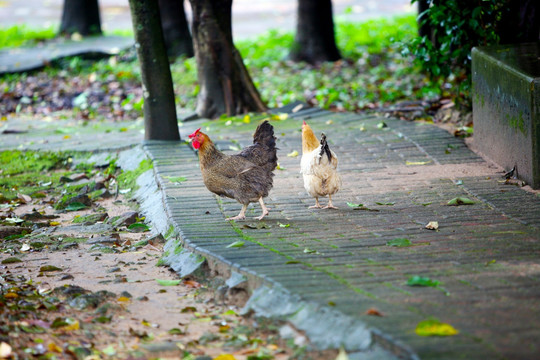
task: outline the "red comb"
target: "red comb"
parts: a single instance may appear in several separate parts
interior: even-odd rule
[[[195,137],[199,132],[201,129],[202,128],[199,128],[196,130],[190,135],[187,137],[191,138]]]
[[[303,125],[307,125],[304,119],[303,124]]]

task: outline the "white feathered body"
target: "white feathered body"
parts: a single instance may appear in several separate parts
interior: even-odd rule
[[[342,182],[341,177],[337,171],[338,163],[338,159],[335,153],[331,149],[331,160],[324,151],[321,151],[321,144],[316,149],[308,153],[303,154],[301,160],[301,173],[303,174],[304,186],[306,190],[314,198],[323,197],[337,193],[341,186]]]

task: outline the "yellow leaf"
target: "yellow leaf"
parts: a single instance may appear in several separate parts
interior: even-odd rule
[[[325,124],[330,125],[334,123],[332,119],[330,119],[325,122],[327,123]]]
[[[459,333],[454,327],[449,324],[443,323],[435,319],[431,319],[420,322],[417,326],[415,331],[417,335],[424,336],[451,336],[455,335]]]
[[[123,302],[128,302],[131,300],[127,297],[124,296],[120,297],[116,300],[118,301]]]
[[[54,343],[49,343],[48,347],[49,351],[60,353],[64,352],[63,351],[62,348],[57,345]]]
[[[220,355],[214,358],[213,360],[236,360],[234,356],[230,354],[220,354]]]
[[[297,150],[296,150],[292,151],[293,152],[287,154],[288,157],[297,157],[299,154]]]
[[[249,115],[245,115],[243,119],[243,122],[246,123],[250,123],[251,121],[250,117]]]
[[[427,160],[429,161],[420,161],[418,162],[406,161],[406,165],[425,165],[432,162],[430,161],[432,160]]]
[[[12,292],[8,292],[8,293],[4,295],[4,298],[17,298],[20,296],[16,293]]]
[[[151,325],[148,321],[143,319],[141,322],[142,325],[149,327],[151,327]]]
[[[118,130],[121,132],[126,132],[129,130],[127,129],[129,128],[123,127]]]
[[[48,224],[50,224],[50,226],[59,226],[60,224],[61,223],[56,221],[52,221]]]
[[[69,135],[65,135],[64,134],[63,139],[69,139],[72,137]]]
[[[74,319],[69,319],[69,318],[65,321],[69,324],[65,326],[60,329],[67,331],[79,330],[80,327],[79,322],[78,320]]]
[[[281,113],[279,114],[275,114],[271,116],[271,119],[274,120],[286,120],[288,118],[288,114],[286,113]]]

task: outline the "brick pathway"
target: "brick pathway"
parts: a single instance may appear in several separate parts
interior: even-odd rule
[[[293,319],[301,330],[326,334],[342,334],[348,349],[361,351],[351,359],[383,359],[393,355],[413,359],[534,359],[540,356],[540,202],[538,196],[502,182],[499,174],[458,140],[436,126],[351,114],[335,114],[308,108],[283,121],[273,121],[278,139],[280,170],[276,171],[274,186],[267,201],[271,214],[261,222],[252,220],[230,223],[223,219],[239,212],[240,205],[229,199],[216,199],[203,185],[196,155],[186,143],[146,143],[143,148],[153,160],[157,180],[163,195],[165,209],[179,236],[170,240],[169,255],[175,252],[175,242],[205,257],[214,266],[245,275],[251,288],[269,289],[252,302],[254,308],[266,307]],[[325,132],[339,157],[344,188],[334,198],[339,210],[308,210],[314,201],[305,192],[299,170],[300,157],[287,157],[294,150],[301,152],[300,124],[305,118],[317,133]],[[137,143],[142,137],[138,128],[109,130],[107,137],[92,136],[101,143],[90,143],[82,133],[76,142],[74,136],[66,139],[60,134],[48,134],[46,143],[28,140],[31,135],[38,138],[39,133],[0,135],[2,147],[15,147],[18,141],[23,148],[76,149],[117,149]],[[205,124],[202,120],[185,123],[181,130],[183,139],[198,126],[209,126],[207,133],[225,152],[232,146],[249,144],[256,123],[225,126],[223,120]],[[415,333],[416,324],[432,317],[456,327],[460,334],[447,337],[422,337]],[[439,288],[406,286],[407,279],[415,274],[440,281]],[[446,206],[447,201],[458,196],[467,197],[476,203],[468,206]],[[410,239],[412,247],[390,247],[386,243],[399,238]],[[303,305],[295,307],[294,302],[276,303],[272,289]],[[430,221],[439,221],[438,232],[423,228]],[[354,210],[346,202],[365,204],[366,210]],[[366,311],[373,308],[381,312],[383,317],[365,315]],[[260,207],[250,205],[248,216],[260,214]],[[244,247],[228,248],[229,243],[245,241]],[[171,182],[171,177],[185,176],[187,180],[179,183]]]
[[[224,221],[225,216],[235,215],[241,206],[229,198],[218,201],[205,188],[200,177],[197,159],[188,145],[149,145],[145,148],[152,155],[165,197],[166,206],[187,247],[211,259],[223,262],[249,277],[256,277],[260,284],[283,287],[285,291],[307,302],[337,310],[376,329],[370,345],[378,341],[398,354],[411,358],[416,354],[423,359],[531,359],[540,353],[540,277],[540,202],[537,196],[510,185],[504,185],[484,161],[465,147],[462,141],[433,126],[385,119],[387,127],[379,129],[382,119],[349,114],[338,115],[316,110],[307,110],[291,119],[273,123],[278,137],[279,163],[286,170],[276,171],[275,184],[267,202],[271,210],[262,227],[257,221],[246,221],[230,224]],[[343,190],[336,195],[337,211],[307,209],[315,201],[306,195],[299,170],[299,158],[286,157],[293,150],[301,150],[300,123],[305,117],[317,132],[325,131],[340,159],[340,169],[343,176]],[[246,146],[255,126],[225,127],[212,124],[207,132],[223,150],[235,145],[232,139]],[[422,337],[415,334],[416,324],[432,317],[452,325],[461,333],[452,337]],[[406,286],[407,279],[415,274],[441,281],[440,288]],[[446,206],[447,201],[458,196],[471,198],[476,204],[467,206]],[[472,177],[459,177],[469,167],[484,167],[487,175]],[[403,248],[386,246],[387,242],[397,238],[408,238],[414,246]],[[423,228],[430,221],[439,221],[440,227],[437,232]],[[168,181],[166,176],[185,176],[187,181],[179,184]],[[363,203],[369,210],[353,210],[346,202]],[[183,138],[201,124],[188,124],[182,130]],[[364,315],[372,307],[383,313],[383,317]],[[246,242],[242,248],[226,248],[230,243],[242,240]],[[247,215],[257,216],[261,209],[251,205]],[[439,175],[451,171],[454,180]],[[407,167],[406,162],[427,164]],[[363,340],[358,338],[359,349]]]

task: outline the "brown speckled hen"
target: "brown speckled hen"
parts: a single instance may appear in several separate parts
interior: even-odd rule
[[[192,146],[199,151],[199,159],[202,176],[205,185],[209,190],[217,195],[235,199],[243,205],[239,215],[225,220],[240,220],[245,218],[245,214],[248,204],[259,201],[263,214],[255,219],[261,220],[268,214],[268,210],[264,203],[263,198],[267,196],[273,185],[273,170],[277,167],[276,142],[272,125],[268,121],[264,121],[257,128],[253,136],[253,144],[243,149],[240,153],[233,155],[228,155],[218,150],[208,136],[198,129],[189,136],[192,141]]]

